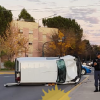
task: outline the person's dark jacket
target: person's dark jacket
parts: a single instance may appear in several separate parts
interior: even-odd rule
[[[95,71],[100,71],[100,59],[96,58],[93,60],[93,64],[92,67],[94,67]],[[96,63],[98,64],[94,66],[94,63]]]

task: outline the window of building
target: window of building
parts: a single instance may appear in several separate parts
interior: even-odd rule
[[[23,30],[21,29],[18,31],[21,33],[23,33]]]
[[[32,45],[31,41],[29,44],[30,45]]]
[[[43,35],[43,39],[46,39],[46,35]]]
[[[29,34],[32,34],[33,32],[34,31],[29,31]]]

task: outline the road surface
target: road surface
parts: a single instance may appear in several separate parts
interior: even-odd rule
[[[14,77],[14,75],[12,74],[0,74],[0,100],[42,100],[42,97],[40,96],[44,96],[44,94],[42,90],[43,88],[47,93],[49,88],[49,90],[50,90],[56,86],[51,86],[37,85],[38,86],[34,85],[28,85],[18,86],[4,87],[4,84],[9,83],[13,83],[15,82]],[[70,84],[66,85],[58,85],[58,89],[64,90],[66,92],[70,90],[75,87],[75,84]],[[84,75],[81,80],[81,81],[87,77]]]

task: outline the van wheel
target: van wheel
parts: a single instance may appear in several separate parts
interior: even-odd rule
[[[82,70],[81,74],[83,75],[86,75],[86,71],[83,67]]]

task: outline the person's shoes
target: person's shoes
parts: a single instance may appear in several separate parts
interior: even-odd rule
[[[96,87],[94,92],[98,92],[98,87]]]

